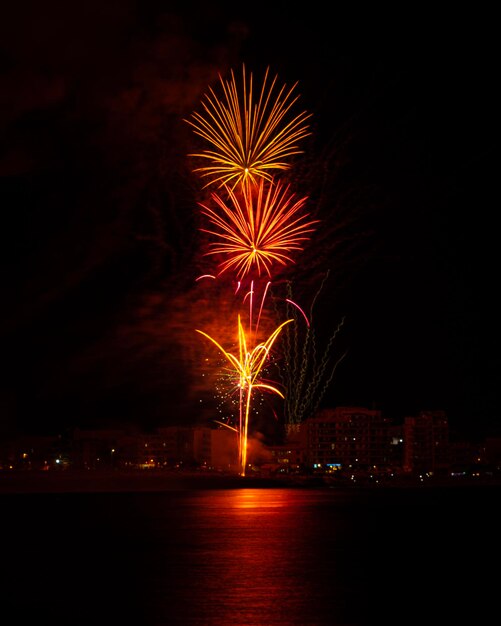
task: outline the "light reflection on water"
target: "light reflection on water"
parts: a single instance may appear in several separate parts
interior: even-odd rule
[[[495,563],[498,549],[499,515],[497,505],[499,491],[346,491],[323,489],[211,489],[158,493],[42,494],[1,496],[0,533],[11,550],[3,557],[1,586],[2,614],[22,614],[26,623],[59,625],[158,626],[317,626],[390,624],[433,623],[450,624],[455,610],[463,619],[470,609],[476,615],[469,623],[484,623],[478,618],[489,599],[487,574],[479,559],[487,553]]]
[[[188,608],[192,623],[218,624],[224,626],[239,624],[280,624],[335,623],[335,616],[329,612],[322,618],[328,607],[322,605],[331,595],[329,580],[335,581],[336,575],[320,556],[318,538],[314,534],[318,527],[311,513],[322,499],[321,493],[286,490],[256,490],[250,489],[211,493],[200,493],[198,499],[190,503],[194,513],[203,510],[203,517],[195,513],[184,530],[193,537],[191,558],[187,569],[181,564],[181,579],[185,590],[191,589],[192,599],[203,596],[203,604],[195,603]],[[339,529],[334,525],[331,529],[333,537]],[[316,612],[316,621],[309,621]],[[194,567],[198,574],[193,577]]]

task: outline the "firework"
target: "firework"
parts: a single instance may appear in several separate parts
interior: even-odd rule
[[[296,115],[290,113],[299,97],[295,93],[296,83],[290,88],[277,86],[277,76],[271,80],[267,68],[257,100],[254,94],[254,82],[252,72],[248,75],[243,64],[241,90],[232,69],[230,81],[219,76],[222,93],[219,97],[211,87],[202,100],[203,113],[194,112],[186,122],[191,125],[195,133],[207,142],[210,148],[190,156],[205,160],[208,164],[193,170],[208,182],[204,186],[214,185],[235,187],[241,183],[245,186],[254,184],[261,179],[271,181],[273,171],[290,169],[286,159],[303,152],[298,149],[298,142],[309,135],[307,121],[311,115],[304,111]]]
[[[202,212],[210,221],[212,228],[200,229],[216,238],[215,242],[210,243],[208,255],[220,255],[226,259],[219,264],[219,274],[232,269],[240,280],[255,269],[258,275],[266,274],[271,277],[271,269],[274,264],[285,265],[293,262],[291,252],[303,250],[302,245],[308,238],[318,220],[308,220],[308,214],[302,213],[307,197],[299,198],[289,191],[289,185],[285,186],[280,183],[267,185],[262,179],[254,188],[246,187],[239,194],[227,187],[228,202],[216,193],[212,193],[212,198],[218,210],[200,202]]]
[[[197,330],[217,347],[230,367],[230,375],[234,391],[238,392],[239,415],[237,426],[219,422],[237,433],[240,475],[245,476],[247,460],[247,441],[252,397],[255,389],[273,393],[285,399],[278,387],[264,380],[263,375],[272,347],[286,325],[296,321],[294,333],[289,326],[282,335],[286,355],[285,372],[281,376],[288,395],[285,412],[289,425],[301,421],[309,410],[316,407],[330,382],[337,364],[330,366],[330,351],[339,326],[328,341],[325,353],[318,360],[315,333],[305,311],[290,298],[286,298],[288,319],[279,325],[264,342],[258,344],[256,338],[272,276],[277,269],[295,262],[294,257],[303,247],[318,223],[304,209],[309,197],[298,197],[290,189],[290,185],[282,184],[277,174],[289,169],[291,157],[301,153],[299,142],[309,135],[308,112],[295,114],[293,110],[299,97],[295,91],[297,83],[290,87],[278,85],[278,77],[271,78],[267,68],[261,85],[255,88],[253,76],[242,65],[241,82],[231,70],[229,81],[219,76],[221,91],[210,88],[201,101],[202,111],[193,113],[186,121],[208,147],[190,156],[199,159],[196,170],[207,187],[216,188],[205,201],[199,203],[203,217],[209,222],[200,229],[210,237],[205,254],[215,257],[217,268],[216,274],[204,274],[197,279],[214,279],[225,273],[232,273],[237,283],[235,293],[242,293],[249,307],[248,337],[245,331],[239,314],[237,318],[238,349],[234,355],[206,332]],[[256,316],[253,311],[254,303],[258,304],[256,283],[262,278],[267,281]],[[298,327],[299,315],[303,316],[306,328],[301,349]],[[244,278],[250,282],[250,287],[244,286]],[[248,343],[257,344],[251,349]]]
[[[237,430],[239,441],[239,462],[241,475],[245,476],[247,460],[247,444],[251,403],[254,389],[262,389],[276,394],[283,398],[283,394],[274,386],[263,381],[259,377],[263,368],[269,357],[271,349],[284,326],[293,321],[292,319],[287,320],[279,325],[271,334],[265,342],[257,344],[254,348],[249,349],[246,335],[239,314],[238,319],[238,357],[229,352],[213,338],[202,330],[195,330],[211,341],[220,351],[233,368],[237,376],[240,398],[240,404],[239,426]]]
[[[288,305],[293,305],[294,309],[287,306],[286,310],[296,322],[292,327],[288,327],[282,337],[285,366],[283,370],[279,368],[279,373],[283,384],[287,391],[284,406],[286,429],[290,432],[297,428],[304,419],[316,412],[327,390],[331,383],[339,363],[345,358],[346,352],[335,358],[333,352],[336,338],[344,323],[344,317],[334,329],[320,351],[317,345],[317,336],[313,319],[314,306],[327,279],[329,272],[327,272],[313,299],[308,318],[303,310],[293,301],[289,298],[285,299]],[[287,290],[288,295],[292,297],[292,288],[289,282]],[[299,324],[299,313],[303,316],[305,324]]]

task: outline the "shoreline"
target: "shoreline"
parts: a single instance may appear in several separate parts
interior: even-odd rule
[[[397,478],[377,482],[361,481],[350,483],[340,480],[319,476],[284,475],[279,477],[267,476],[248,476],[242,477],[238,475],[195,472],[180,472],[145,470],[81,470],[46,471],[26,470],[0,471],[0,494],[83,493],[112,493],[157,492],[178,490],[264,488],[310,488],[340,490],[367,489],[422,489],[438,487],[447,488],[501,486],[501,479],[492,477],[470,478],[435,478],[422,481],[416,478]]]
[[[87,470],[39,471],[33,470],[19,471],[11,470],[0,472],[0,494],[15,493],[94,493],[157,492],[179,490],[210,489],[265,488],[279,488],[289,486],[286,481],[280,478],[253,476],[245,477],[229,474],[206,474],[198,472],[177,472],[146,470],[115,471],[111,470]]]

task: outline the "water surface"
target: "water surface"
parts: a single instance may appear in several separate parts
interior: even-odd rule
[[[107,625],[304,626],[395,624],[484,624],[497,602],[499,558],[499,487],[423,489],[212,489],[148,493],[76,493],[6,494],[0,496],[2,544],[1,616],[15,615],[4,624]]]

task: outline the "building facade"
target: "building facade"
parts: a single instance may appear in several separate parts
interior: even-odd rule
[[[416,416],[405,418],[403,426],[404,448],[404,472],[412,474],[426,473],[431,474],[444,474],[450,469],[449,432],[448,421],[444,411],[423,411]]]
[[[338,407],[334,409],[325,409],[301,424],[300,433],[305,457],[304,461],[306,465],[315,468],[336,468],[346,471],[365,471],[373,473],[384,473],[390,470],[390,461],[393,451],[391,447],[390,422],[383,416],[381,411],[358,407]]]

